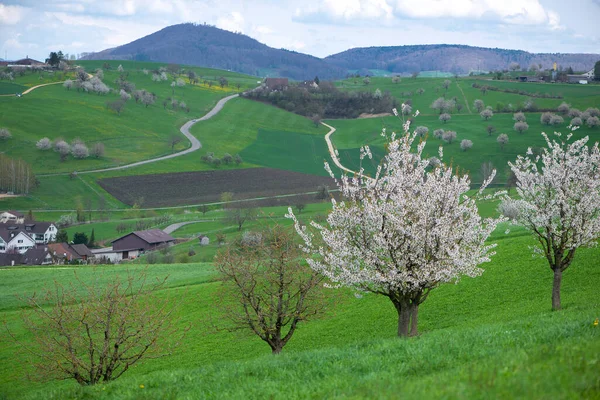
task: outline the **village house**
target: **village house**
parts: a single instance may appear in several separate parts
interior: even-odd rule
[[[95,256],[85,244],[54,243],[48,245],[54,261],[57,264],[63,264],[73,262],[87,262]]]
[[[18,252],[8,253],[0,253],[0,266],[18,266],[27,265],[31,266],[38,265],[49,265],[53,263],[52,257],[48,248],[44,246],[45,247],[36,247],[28,249],[24,254]]]
[[[22,255],[29,249],[39,245],[44,245],[55,240],[57,232],[58,231],[54,224],[47,222],[34,222],[36,223],[18,224],[0,224],[0,253],[4,253],[12,248],[18,250]]]
[[[0,214],[0,223],[21,224],[25,223],[24,222],[25,217],[23,213],[19,212],[20,211],[8,210],[10,211],[5,211],[1,213]]]
[[[135,231],[112,241],[112,253],[117,253],[113,256],[110,252],[105,252],[103,256],[100,252],[94,252],[98,258],[102,256],[109,258],[113,261],[138,257],[143,252],[169,246],[175,243],[175,239],[160,229],[152,229],[143,231]]]
[[[264,83],[265,87],[270,90],[273,91],[277,90],[281,91],[287,89],[288,85],[289,85],[288,78],[265,78]]]

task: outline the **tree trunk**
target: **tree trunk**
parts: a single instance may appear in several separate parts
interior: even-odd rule
[[[417,336],[418,334],[418,314],[419,304],[415,303],[411,305],[411,325],[410,336]]]
[[[408,337],[411,318],[411,309],[410,305],[408,301],[403,300],[401,301],[392,301],[397,311],[398,315],[398,324],[397,333],[399,337]]]
[[[560,267],[556,267],[554,270],[554,274],[552,294],[552,310],[561,310],[560,288],[562,279],[562,271]]]

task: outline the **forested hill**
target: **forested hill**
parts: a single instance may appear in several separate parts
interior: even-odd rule
[[[281,76],[299,80],[313,78],[317,75],[323,79],[339,78],[345,76],[346,70],[330,64],[319,58],[304,54],[281,49],[274,49],[243,34],[234,33],[211,26],[187,23],[167,27],[157,32],[122,46],[87,55],[84,59],[106,59],[152,61],[193,65],[223,69],[259,76]]]
[[[554,62],[566,69],[570,66],[576,71],[587,71],[593,68],[596,61],[600,60],[600,54],[529,53],[525,51],[475,47],[460,45],[412,45],[403,46],[356,48],[326,57],[325,60],[331,64],[346,69],[358,70],[365,69],[374,69],[385,70],[391,73],[407,73],[436,70],[463,74],[475,70],[499,70],[506,69],[511,63],[516,62],[526,69],[532,64],[541,65],[546,69],[551,68]]]

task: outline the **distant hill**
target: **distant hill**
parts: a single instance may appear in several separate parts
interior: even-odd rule
[[[82,59],[105,59],[151,61],[193,65],[230,70],[257,76],[281,76],[299,80],[313,78],[317,75],[323,79],[329,79],[343,77],[347,71],[316,57],[283,49],[274,49],[243,34],[234,33],[211,26],[187,23],[170,26],[152,34],[124,45],[88,55]]]
[[[475,70],[485,70],[489,71],[506,69],[513,62],[519,63],[521,67],[527,69],[532,63],[541,64],[546,69],[551,68],[554,62],[566,69],[570,66],[576,71],[587,71],[593,68],[596,61],[600,60],[600,54],[531,53],[519,50],[510,50],[494,48],[473,47],[464,45],[411,45],[402,46],[356,48],[326,57],[327,62],[338,67],[350,70],[372,69],[385,70],[391,73],[407,73],[436,70],[462,74]]]
[[[600,58],[600,54],[536,54],[523,51],[474,47],[463,45],[422,45],[358,48],[351,49],[322,59],[305,54],[282,49],[274,49],[246,35],[231,32],[208,25],[186,23],[167,27],[150,35],[121,46],[86,55],[83,59],[100,60],[104,59],[150,61],[194,65],[230,70],[257,76],[286,77],[298,80],[311,79],[318,75],[321,79],[335,79],[344,77],[351,71],[377,70],[391,73],[408,73],[433,70],[463,74],[476,70],[505,70],[514,61],[526,69],[533,63],[540,64],[546,69],[551,68],[554,62],[565,68],[571,67],[576,71],[589,71]]]

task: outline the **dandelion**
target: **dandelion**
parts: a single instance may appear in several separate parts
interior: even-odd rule
[[[596,318],[593,323],[593,326],[596,327],[599,325],[599,318]]]
[[[139,385],[140,389],[144,389],[145,386],[142,384]]]

